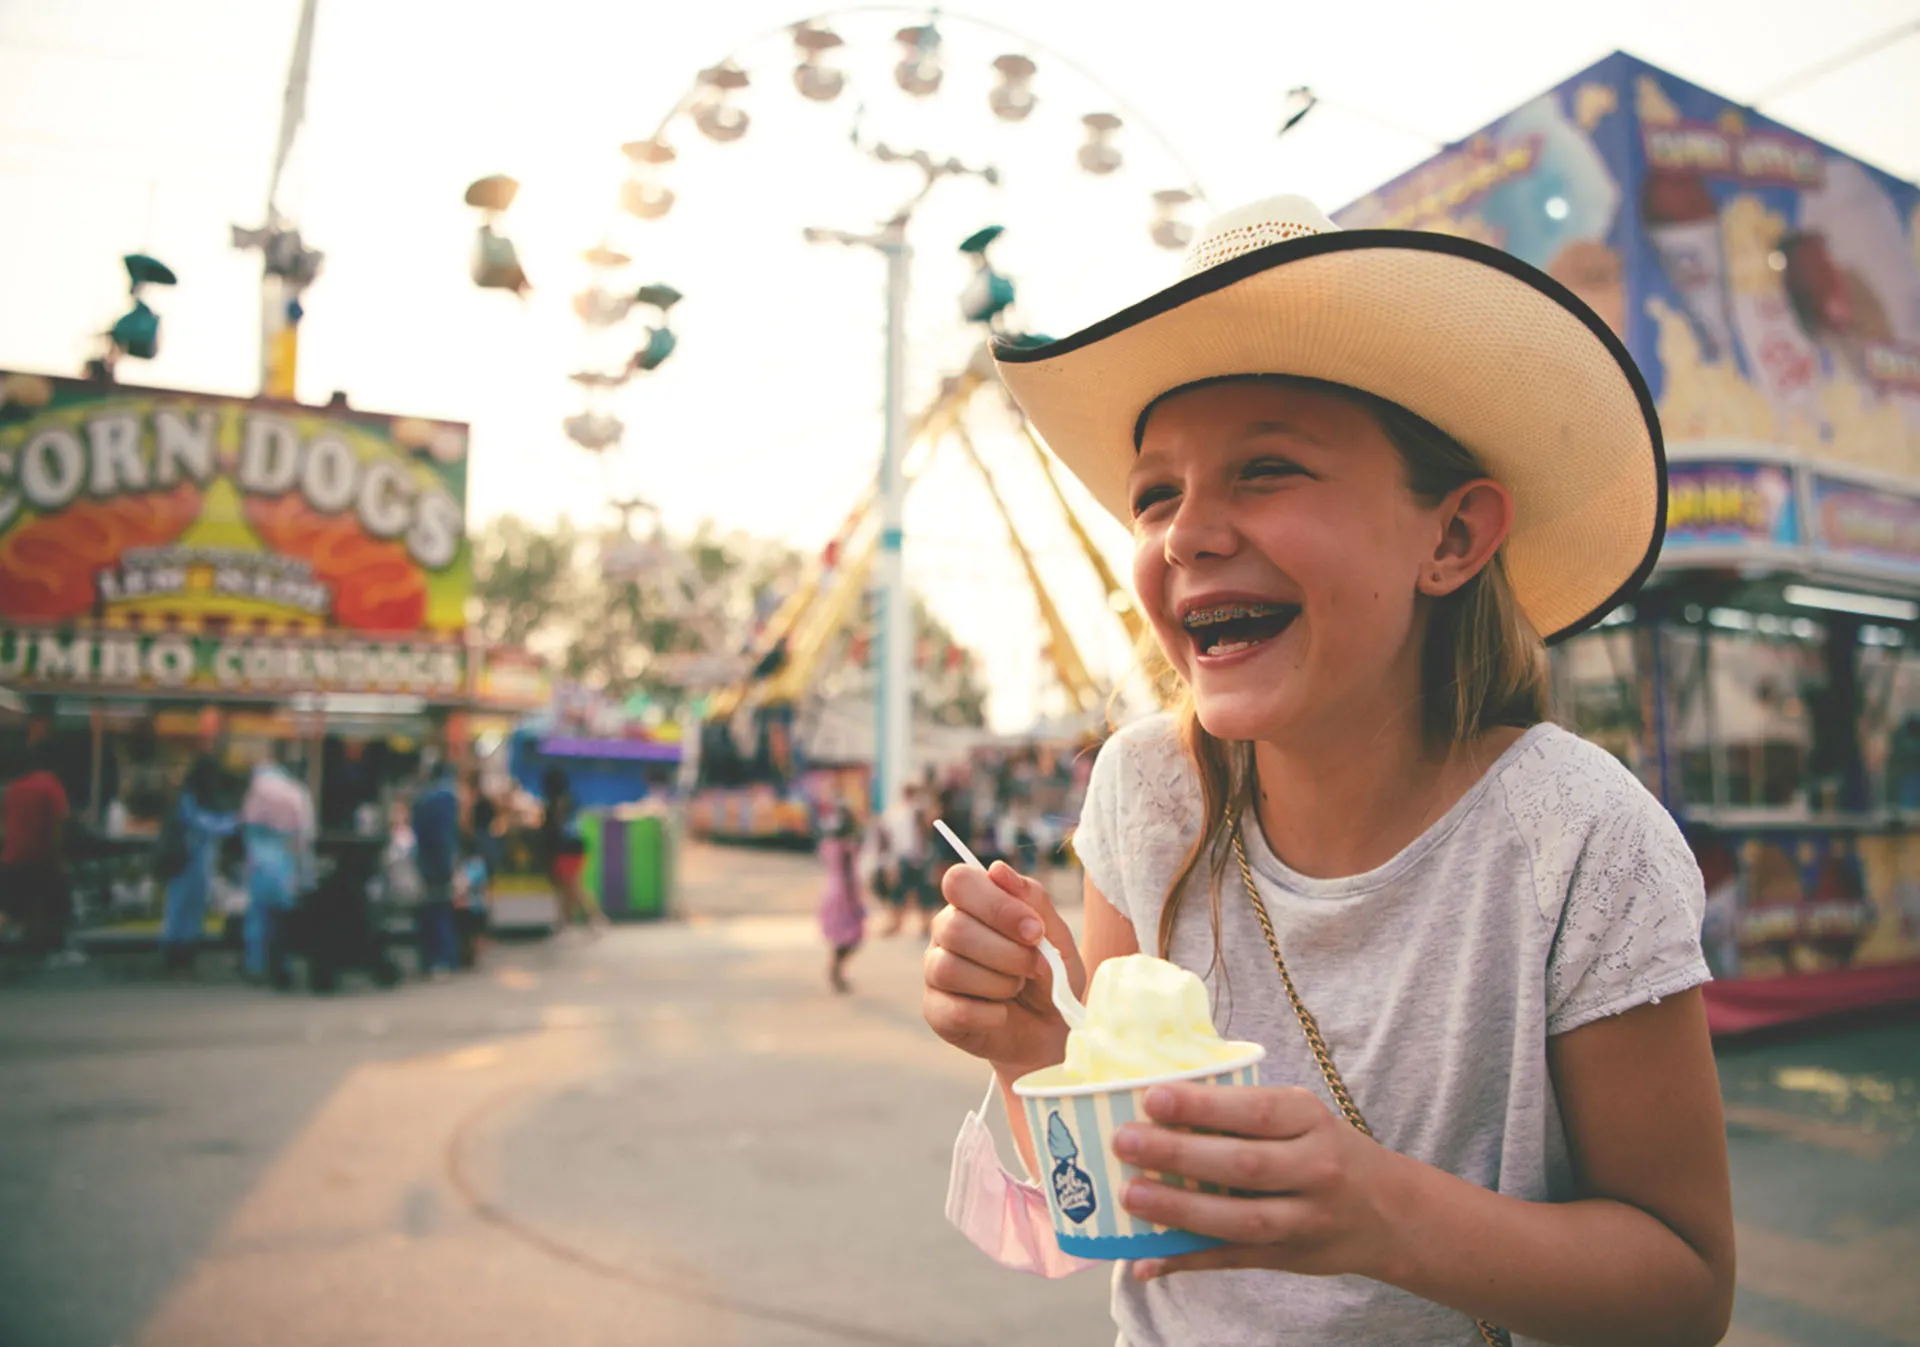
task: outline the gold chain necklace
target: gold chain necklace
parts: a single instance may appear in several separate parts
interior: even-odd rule
[[[1277,969],[1284,989],[1325,1085],[1345,1120],[1363,1135],[1371,1139],[1374,1135],[1357,1106],[1337,1068],[1317,1022],[1302,1000],[1286,965],[1267,910],[1258,892],[1243,844],[1240,825],[1236,822],[1231,833],[1234,852],[1246,893]],[[1487,1347],[1511,1347],[1510,1335],[1486,1320],[1474,1321]]]

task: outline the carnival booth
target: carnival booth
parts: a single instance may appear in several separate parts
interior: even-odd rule
[[[460,752],[480,661],[464,637],[471,558],[464,527],[467,433],[465,425],[260,399],[249,400],[0,371],[0,681],[28,703],[27,727],[0,730],[0,757],[11,759],[29,737],[50,736],[83,835],[74,887],[82,921],[144,921],[156,916],[147,853],[188,763],[211,753],[237,778],[254,763],[273,756],[302,774],[317,800],[323,853],[384,833],[383,801],[393,784],[414,776],[426,746]]]
[[[1557,714],[1625,761],[1674,813],[1695,850],[1709,889],[1704,944],[1717,980],[1706,989],[1710,1020],[1719,1034],[1867,1006],[1920,1001],[1920,190],[1625,54],[1615,54],[1339,213],[1341,225],[1435,229],[1484,239],[1542,268],[1583,298],[1624,342],[1645,374],[1665,432],[1670,466],[1667,544],[1639,599],[1555,650]]]
[[[515,724],[489,757],[498,764],[496,797],[507,803],[501,867],[492,884],[495,897],[513,899],[547,895],[551,889],[539,826],[548,806],[547,785],[555,772],[565,780],[585,850],[581,887],[610,918],[657,919],[670,915],[683,818],[678,789],[683,747],[679,725],[641,693],[620,702],[599,690],[563,681],[544,683],[542,701]]]

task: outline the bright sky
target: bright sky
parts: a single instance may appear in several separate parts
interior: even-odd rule
[[[1190,180],[1147,127],[1165,134],[1220,209],[1288,189],[1339,206],[1618,47],[1739,100],[1920,15],[1916,0],[1619,0],[1579,6],[1482,0],[1306,5],[1204,0],[1148,9],[1101,0],[968,0],[963,14],[1027,34],[1025,43],[946,13],[948,84],[933,100],[912,103],[892,88],[893,30],[918,16],[906,9],[837,18],[851,89],[836,104],[806,103],[793,92],[786,26],[808,14],[789,0],[668,6],[564,0],[508,9],[442,0],[320,0],[306,124],[283,200],[327,265],[308,297],[299,393],[310,402],[343,388],[358,406],[472,422],[471,517],[604,519],[609,492],[649,497],[678,531],[703,519],[811,547],[825,540],[874,470],[881,435],[882,263],[876,254],[803,243],[804,225],[868,229],[918,183],[913,169],[873,165],[847,143],[855,101],[865,101],[869,136],[1001,168],[1004,185],[945,181],[916,218],[910,380],[916,405],[969,354],[955,299],[968,273],[953,247],[983,223],[1008,226],[995,260],[1018,280],[1027,325],[1059,335],[1171,280],[1177,260],[1148,243],[1149,193]],[[152,297],[164,317],[161,354],[128,381],[245,394],[257,388],[258,258],[228,248],[228,225],[260,222],[299,0],[0,0],[0,368],[77,372],[95,334],[125,307],[119,254],[145,248],[179,272],[180,288]],[[907,510],[908,572],[959,635],[986,655],[996,726],[1013,729],[1044,709],[1040,622],[985,494],[950,447],[936,458]],[[569,372],[615,365],[636,344],[637,324],[612,341],[587,338],[569,302],[588,278],[579,251],[605,238],[637,258],[625,281],[665,280],[684,292],[675,358],[607,404],[630,427],[622,454],[600,463],[565,439],[560,422],[586,403]],[[1906,178],[1920,177],[1920,33],[1763,106],[1768,114]],[[1128,661],[1120,631],[1007,424],[984,402],[973,427],[1091,664],[1115,672]],[[708,144],[684,120],[670,129],[678,203],[667,220],[646,225],[618,212],[622,141],[648,136],[701,70],[732,53],[756,80],[741,98],[754,122],[737,144]],[[524,184],[507,222],[536,288],[528,302],[472,287],[466,269],[477,216],[460,201],[469,180],[495,171]],[[1040,110],[1021,125],[998,123],[985,107],[992,57],[1016,49],[1035,57]],[[1073,166],[1083,112],[1121,111],[1124,170],[1095,180]],[[1274,138],[1285,89],[1311,83],[1327,101],[1284,141]],[[1089,506],[1084,515],[1124,574],[1125,534]]]

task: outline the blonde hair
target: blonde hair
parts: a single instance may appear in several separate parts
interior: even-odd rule
[[[1421,714],[1428,744],[1455,749],[1500,726],[1528,727],[1547,718],[1549,680],[1545,647],[1515,598],[1501,551],[1458,590],[1432,601],[1421,653]],[[1201,725],[1190,689],[1178,680],[1149,630],[1140,649],[1147,675],[1160,687],[1171,678],[1180,741],[1198,773],[1204,828],[1171,881],[1160,915],[1157,944],[1160,957],[1168,957],[1176,920],[1189,880],[1205,863],[1211,871],[1209,896],[1215,967],[1220,967],[1221,895],[1233,825],[1253,802],[1255,782],[1251,742],[1216,739]],[[1401,456],[1410,492],[1429,507],[1463,485],[1489,476],[1470,450],[1423,418],[1386,399],[1344,386],[1286,376],[1252,376],[1263,381],[1310,387],[1353,401],[1368,410]]]

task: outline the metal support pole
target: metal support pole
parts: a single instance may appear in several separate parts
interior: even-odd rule
[[[1643,602],[1642,629],[1646,642],[1652,732],[1659,800],[1670,812],[1680,818],[1689,802],[1680,799],[1672,778],[1673,746],[1667,704],[1669,675],[1667,667],[1666,637],[1668,629],[1664,613],[1648,609]]]
[[[106,802],[103,791],[105,716],[101,704],[97,700],[89,706],[90,749],[89,766],[89,797],[87,813],[90,823],[97,829],[101,828]]]
[[[879,246],[888,263],[885,400],[886,435],[880,474],[881,527],[877,577],[881,598],[879,685],[876,701],[877,731],[874,806],[877,813],[896,803],[911,771],[912,728],[911,675],[915,638],[903,556],[904,459],[907,447],[905,320],[911,261],[904,219],[896,219],[884,229]]]
[[[1759,804],[1752,796],[1754,773],[1749,773],[1749,799],[1737,803],[1730,798],[1726,751],[1720,731],[1716,689],[1714,684],[1710,628],[1704,623],[1697,628],[1699,682],[1710,757],[1713,807],[1717,810],[1734,803]]]
[[[893,804],[907,783],[911,760],[911,663],[915,640],[903,565],[902,520],[905,489],[904,462],[910,436],[906,404],[906,310],[912,254],[906,236],[912,213],[941,177],[970,174],[997,184],[999,176],[994,168],[970,169],[953,159],[938,162],[926,151],[901,153],[879,144],[869,152],[879,163],[910,162],[922,172],[921,188],[874,234],[859,235],[836,229],[807,228],[803,232],[808,241],[870,247],[884,254],[888,264],[885,393],[885,440],[878,486],[880,523],[877,581],[881,592],[879,678],[876,699],[876,734],[873,804],[877,813]]]
[[[266,397],[290,401],[296,398],[298,349],[298,328],[292,317],[289,304],[294,300],[293,291],[282,278],[266,273],[262,277],[261,394]]]

